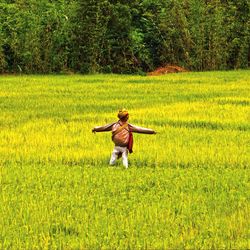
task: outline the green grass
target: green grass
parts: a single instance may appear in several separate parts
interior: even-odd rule
[[[249,234],[249,170],[250,154],[249,150],[250,128],[250,71],[233,71],[225,72],[185,73],[154,77],[106,75],[80,76],[0,76],[0,249],[115,249],[181,249],[185,248],[212,249],[250,249]],[[121,107],[126,107],[130,113],[130,123],[151,128],[157,131],[157,135],[134,135],[134,153],[129,156],[129,169],[125,170],[120,161],[116,167],[109,167],[108,162],[113,146],[110,133],[91,134],[91,129],[95,126],[117,121],[116,114]]]

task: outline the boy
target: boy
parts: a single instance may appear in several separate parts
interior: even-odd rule
[[[131,154],[133,152],[132,147],[133,141],[132,132],[146,134],[157,134],[154,130],[146,128],[135,126],[131,124],[127,123],[127,122],[129,118],[129,114],[127,110],[123,109],[118,112],[118,115],[119,121],[114,123],[109,124],[102,126],[96,127],[92,129],[92,132],[97,132],[112,131],[112,141],[114,142],[115,146],[113,151],[111,155],[110,164],[110,165],[114,165],[117,159],[117,158],[122,157],[123,164],[127,169],[128,167],[128,150]]]

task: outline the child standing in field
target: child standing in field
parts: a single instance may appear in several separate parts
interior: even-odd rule
[[[114,123],[109,124],[102,126],[96,127],[92,129],[92,132],[99,132],[112,131],[112,141],[114,142],[115,146],[113,151],[111,155],[110,164],[110,165],[114,165],[117,159],[117,158],[122,157],[122,161],[124,166],[128,169],[128,152],[132,153],[133,139],[132,132],[146,134],[157,134],[154,130],[146,128],[135,126],[131,124],[127,123],[127,122],[129,118],[129,114],[127,110],[123,109],[118,112],[118,115],[119,121]]]

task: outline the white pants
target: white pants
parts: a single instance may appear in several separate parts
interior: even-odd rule
[[[110,161],[110,165],[114,165],[118,157],[118,154],[121,153],[122,155],[122,160],[123,164],[127,169],[128,167],[128,152],[127,147],[125,147],[115,146],[113,151],[111,155]]]

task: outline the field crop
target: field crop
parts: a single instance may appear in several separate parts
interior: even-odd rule
[[[0,248],[5,249],[180,249],[246,249],[250,249],[249,236],[249,170],[250,154],[249,150],[250,128],[250,71],[186,73],[152,77],[141,76],[101,75],[83,76],[79,75],[35,76],[0,76]],[[117,110],[125,106],[130,112],[130,123],[156,130],[157,135],[146,135],[134,134],[134,153],[129,155],[129,169],[125,170],[120,161],[114,168],[108,165],[113,146],[110,133],[91,133],[92,127],[116,121]]]

